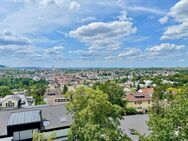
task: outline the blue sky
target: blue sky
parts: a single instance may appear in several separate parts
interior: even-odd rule
[[[188,0],[101,0],[17,0],[0,0],[0,63],[11,67],[22,66],[27,66],[50,67],[53,65],[56,67],[165,67],[188,66]]]

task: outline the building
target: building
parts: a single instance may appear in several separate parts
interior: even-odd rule
[[[23,94],[16,94],[14,95],[8,95],[3,98],[0,98],[0,108],[13,108],[28,107],[34,105],[35,105],[35,99],[31,96],[26,96]]]
[[[8,95],[3,98],[1,98],[0,103],[0,108],[17,108],[21,107],[21,98],[19,96],[13,95]]]
[[[61,94],[60,90],[56,89],[48,89],[45,94],[44,97],[44,101],[49,105],[56,105],[64,103],[69,101],[69,99],[65,98],[64,95]]]
[[[54,106],[45,105],[35,106],[27,108],[14,109],[4,110],[0,112],[0,138],[13,140],[16,141],[30,141],[32,140],[32,136],[34,132],[40,132],[45,136],[49,136],[52,132],[56,134],[57,141],[58,140],[67,140],[67,133],[69,128],[72,121],[72,116],[71,114],[67,114],[66,105],[67,104],[62,104],[60,105],[52,105]]]
[[[151,88],[145,88],[141,89],[137,92],[142,93],[145,95],[149,95],[152,96],[154,92],[154,88],[150,87]]]
[[[138,92],[134,94],[131,93],[126,96],[125,99],[127,102],[127,107],[132,108],[134,108],[138,111],[136,112],[140,112],[144,113],[148,111],[148,110],[152,105],[152,99],[150,95],[139,92]]]
[[[55,133],[56,135],[54,141],[67,141],[67,137],[68,131],[72,122],[72,115],[69,113],[67,113],[66,104],[68,103],[63,103],[65,104],[57,105],[43,105],[26,108],[4,110],[0,111],[0,141],[31,141],[32,139],[32,134],[35,132],[39,132],[43,134],[43,136],[48,137],[50,134]],[[141,133],[142,134],[149,134],[149,131],[145,121],[149,120],[147,115],[134,115],[132,116],[124,116],[124,117],[120,122],[120,126],[123,132],[127,134],[133,141],[138,141],[138,136],[134,135],[131,134],[130,129],[135,129]]]

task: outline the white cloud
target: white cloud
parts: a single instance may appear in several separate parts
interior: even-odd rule
[[[97,17],[91,16],[84,18],[79,19],[81,18],[77,18],[77,22],[80,23],[90,22],[98,20],[95,18]]]
[[[128,17],[127,11],[121,11],[121,14],[118,16],[117,17],[119,21],[131,21],[133,19],[129,18]]]
[[[174,25],[167,27],[167,28],[163,34],[163,36],[161,38],[162,40],[167,39],[187,39],[188,37],[188,22],[183,22],[182,24]]]
[[[6,45],[4,46],[9,45],[16,45],[21,46],[30,45],[31,44],[29,40],[23,37],[18,37],[20,36],[15,35],[9,31],[5,31],[4,33],[0,35],[0,47],[2,45]]]
[[[91,49],[106,49],[113,50],[119,48],[121,44],[120,40],[124,37],[126,37],[136,32],[136,27],[133,27],[132,23],[129,21],[115,21],[111,22],[94,22],[80,27],[75,30],[70,31],[69,35],[74,38],[77,39],[82,42],[86,43],[89,47]]]
[[[74,1],[73,0],[70,4],[69,9],[72,10],[78,10],[80,8],[80,4],[78,2]]]
[[[167,23],[169,18],[167,17],[169,16],[165,16],[161,18],[160,17],[159,21],[162,25],[163,24]]]
[[[62,53],[64,49],[64,46],[54,46],[56,47],[48,48],[44,50],[46,54],[53,55],[63,54]]]
[[[160,9],[152,7],[148,7],[138,6],[129,6],[131,7],[127,6],[124,8],[129,11],[138,12],[145,12],[159,15],[163,15],[166,13]]]
[[[166,15],[165,17],[161,18],[162,23],[165,22],[167,22],[169,18],[173,18],[172,19],[176,24],[168,26],[164,32],[162,37],[160,38],[163,39],[187,39],[188,37],[188,0],[181,0],[175,4]]]
[[[141,55],[141,50],[136,48],[130,48],[128,49],[122,53],[121,53],[117,56],[120,58],[128,58],[126,57],[130,58],[137,57]]]
[[[174,54],[172,53],[180,51],[186,46],[182,45],[178,45],[167,43],[163,43],[159,45],[156,45],[152,47],[145,49],[147,50],[149,55],[165,55]]]
[[[1,22],[0,31],[2,31],[5,29],[12,31],[13,31],[18,34],[37,33],[51,32],[57,29],[66,25],[70,25],[75,19],[78,13],[77,11],[75,14],[75,11],[69,9],[69,5],[71,4],[71,1],[67,0],[54,0],[54,3],[51,2],[51,5],[49,2],[51,1],[42,0],[36,1],[38,0],[34,1],[33,1],[19,5],[19,9],[9,14],[3,19],[1,19]]]

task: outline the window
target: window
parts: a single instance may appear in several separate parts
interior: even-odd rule
[[[48,120],[44,120],[43,123],[44,126],[49,126],[50,125],[50,121]]]
[[[32,136],[34,132],[38,132],[38,129],[29,129],[31,130],[26,130],[13,132],[13,140],[15,141],[26,140],[30,139],[28,140],[32,139]]]
[[[68,101],[68,99],[62,98],[58,99],[55,99],[55,102],[64,102]]]
[[[9,100],[6,104],[6,107],[9,108],[14,107],[14,102],[10,101]]]

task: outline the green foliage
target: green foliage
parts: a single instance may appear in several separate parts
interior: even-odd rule
[[[150,136],[148,136],[146,140],[149,141],[184,141],[188,140],[188,94],[187,88],[185,91],[180,94],[176,94],[174,99],[173,99],[170,101],[166,102],[162,101],[158,102],[158,107],[156,111],[156,108],[152,108],[152,110],[149,116],[150,119],[148,123],[149,127],[151,130],[152,131]],[[141,140],[145,141],[144,139]]]
[[[9,94],[11,94],[11,90],[27,90],[27,94],[34,97],[36,100],[36,104],[44,104],[43,99],[43,95],[44,95],[48,84],[47,81],[43,80],[35,81],[33,79],[27,78],[18,78],[6,77],[8,78],[4,78],[0,79],[0,96],[4,97],[5,96]]]
[[[66,94],[67,90],[68,92],[68,87],[65,85],[64,84],[63,90],[63,94]]]
[[[109,103],[108,95],[99,90],[95,90],[90,88],[80,87],[74,92],[72,91],[67,93],[67,95],[70,99],[70,101],[67,107],[68,111],[74,113],[73,116],[73,122],[70,129],[69,136],[68,136],[70,141],[76,141],[74,140],[83,141],[124,141],[129,140],[126,135],[124,135],[122,131],[118,128],[120,124],[119,121],[122,117],[122,113],[125,111],[118,105],[113,105],[110,101]]]
[[[12,93],[9,88],[10,87],[4,86],[0,86],[0,97],[4,97],[4,96],[12,94]]]
[[[57,133],[53,132],[48,136],[45,136],[41,133],[37,132],[33,132],[32,141],[53,141],[54,138],[56,138],[56,134]]]
[[[93,88],[96,89],[102,90],[102,91],[108,95],[109,100],[112,104],[116,104],[122,107],[125,107],[126,102],[121,98],[124,96],[124,92],[122,87],[115,83],[108,81],[104,83],[98,83],[94,84]]]
[[[126,108],[126,115],[133,115],[137,113],[136,109],[131,107],[130,108]]]

